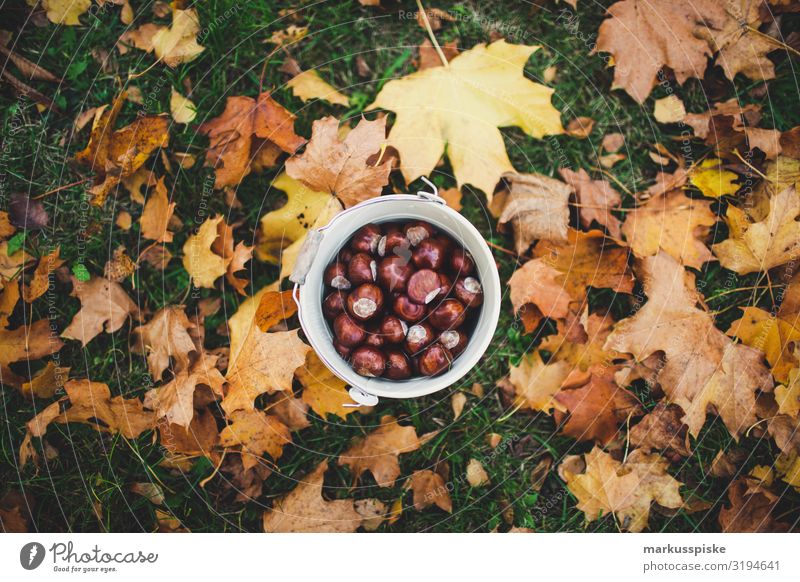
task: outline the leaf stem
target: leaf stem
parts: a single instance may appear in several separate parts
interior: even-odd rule
[[[440,46],[434,34],[426,12],[422,4],[421,0],[416,0],[417,5],[425,26],[427,32],[436,52],[445,68],[449,68],[449,63]]]

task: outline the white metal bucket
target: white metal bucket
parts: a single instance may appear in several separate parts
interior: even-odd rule
[[[394,398],[408,398],[424,396],[451,386],[473,369],[489,346],[498,322],[502,293],[496,264],[489,248],[479,231],[463,216],[446,205],[432,184],[426,180],[434,192],[420,192],[416,195],[403,194],[383,196],[367,200],[340,213],[326,226],[316,231],[310,231],[290,279],[295,283],[294,298],[297,303],[300,323],[309,342],[324,364],[337,376],[352,386],[349,395],[360,405],[375,405],[379,397]],[[401,381],[365,377],[357,374],[333,347],[333,334],[322,314],[322,303],[324,290],[323,271],[356,230],[365,224],[417,219],[427,221],[451,236],[473,256],[478,278],[483,286],[484,300],[468,345],[446,373],[428,378],[415,378]]]

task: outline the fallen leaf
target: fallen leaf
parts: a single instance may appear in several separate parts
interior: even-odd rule
[[[163,176],[157,182],[152,192],[146,199],[140,220],[141,230],[141,237],[158,242],[171,242],[173,239],[173,233],[169,231],[169,225],[175,209],[176,203],[169,200],[164,182]]]
[[[250,172],[274,165],[282,151],[292,155],[306,140],[294,132],[295,116],[278,103],[267,93],[261,93],[257,100],[246,96],[227,97],[225,109],[221,115],[199,126],[198,132],[209,137],[209,147],[206,154],[206,164],[215,168],[215,179],[214,188],[221,189],[227,186],[237,186]]]
[[[399,454],[417,450],[421,444],[413,426],[400,426],[394,417],[386,415],[381,418],[379,427],[363,437],[359,437],[353,440],[349,448],[339,456],[338,464],[349,467],[354,477],[354,481],[358,481],[364,472],[371,472],[379,488],[392,486],[401,473],[398,458]]]
[[[723,507],[719,514],[719,523],[723,532],[755,533],[772,532],[778,533],[790,531],[789,524],[778,521],[775,515],[779,497],[764,487],[756,480],[746,477],[739,477],[728,486],[728,496],[730,503],[730,507]]]
[[[561,361],[569,363],[571,367],[585,371],[594,365],[608,365],[620,356],[618,353],[606,351],[604,345],[615,321],[612,316],[608,314],[596,313],[588,314],[588,306],[580,317],[570,313],[564,321],[557,321],[558,334],[546,337],[538,347],[551,353],[550,364]]]
[[[374,499],[363,499],[354,501],[354,507],[356,511],[362,518],[362,526],[366,532],[376,531],[384,521],[386,517],[388,508],[385,503],[373,498]]]
[[[581,472],[572,472],[571,467],[575,460],[574,456],[566,457],[558,472],[566,482],[569,490],[578,500],[577,508],[584,513],[587,521],[592,522],[610,513],[614,513],[621,528],[633,532],[640,532],[647,527],[651,504],[655,502],[666,508],[679,508],[684,504],[678,489],[681,484],[667,473],[668,462],[656,454],[649,454],[637,449],[630,454],[623,464],[616,460],[596,446],[584,455],[585,465]]]
[[[478,460],[473,458],[469,460],[466,470],[466,478],[469,485],[474,488],[482,487],[490,483],[490,479],[482,465]]]
[[[689,198],[680,190],[675,189],[661,196],[654,197],[627,214],[621,230],[636,257],[648,257],[664,251],[684,265],[700,269],[703,264],[713,259],[711,252],[703,241],[718,218],[712,211],[710,201]]]
[[[635,396],[614,383],[614,368],[595,366],[586,371],[573,370],[563,383],[560,391],[553,397],[560,406],[556,410],[555,416],[559,424],[566,419],[561,432],[578,440],[593,440],[602,445],[608,444],[617,434],[619,424],[625,422],[633,416],[641,414],[641,408]]]
[[[416,471],[412,474],[410,480],[410,487],[413,492],[413,499],[414,507],[418,512],[434,505],[447,512],[452,514],[452,501],[446,482],[439,473],[427,469]]]
[[[269,404],[268,411],[277,418],[293,432],[312,426],[307,417],[308,405],[300,398],[296,398],[291,394],[280,393],[276,395],[276,401]]]
[[[302,155],[289,159],[286,164],[286,171],[289,176],[300,181],[314,192],[325,192],[335,195],[346,207],[350,207],[364,200],[381,195],[382,187],[387,184],[392,163],[387,160],[380,165],[371,166],[366,162],[372,155],[380,151],[386,144],[385,129],[386,121],[385,117],[370,121],[363,119],[341,140],[338,135],[339,123],[337,119],[329,116],[320,120],[315,120],[312,127],[312,137]]]
[[[298,330],[266,333],[254,325],[250,329],[238,353],[232,354],[226,377],[229,383],[228,391],[220,406],[229,414],[237,410],[253,410],[255,398],[264,393],[290,392],[295,370],[302,366],[306,360],[306,354],[312,349],[298,337]]]
[[[733,182],[739,178],[738,175],[724,168],[721,160],[714,158],[709,158],[700,163],[694,170],[690,172],[690,181],[695,186],[707,197],[716,198],[726,195],[734,196],[741,186]]]
[[[642,418],[629,432],[630,443],[636,447],[647,450],[656,449],[681,457],[687,457],[691,455],[688,434],[688,428],[682,421],[683,412],[681,408],[674,404],[659,402],[654,409]]]
[[[197,11],[193,8],[185,10],[175,9],[172,14],[172,25],[168,27],[159,25],[151,38],[152,48],[144,48],[148,52],[153,51],[158,59],[174,69],[179,65],[193,61],[203,52],[204,48],[198,44],[196,38],[201,31]]]
[[[314,532],[319,533],[355,532],[362,522],[362,518],[355,509],[353,500],[338,500],[328,501],[322,498],[324,474],[328,466],[327,461],[323,461],[289,493],[275,500],[271,509],[263,513],[263,530],[268,533]]]
[[[50,284],[50,277],[53,272],[61,266],[64,262],[60,257],[60,247],[56,247],[55,249],[40,258],[29,285],[24,286],[22,290],[22,295],[25,302],[30,303],[44,294],[47,290]]]
[[[284,447],[292,442],[290,431],[280,420],[259,410],[252,409],[228,412],[228,419],[232,422],[220,432],[220,445],[227,448],[240,446],[242,451],[242,462],[246,471],[257,464],[264,453],[268,453],[275,462],[282,456]]]
[[[792,345],[800,341],[800,328],[796,327],[796,318],[789,320],[778,317],[757,307],[745,306],[741,318],[733,322],[726,333],[732,337],[737,337],[745,344],[763,351],[772,369],[772,374],[777,382],[786,383],[789,379],[789,374],[792,369],[798,366],[798,361],[792,352]]]
[[[58,389],[62,388],[69,376],[70,367],[60,367],[51,360],[46,363],[45,367],[40,370],[31,378],[30,382],[23,383],[20,390],[23,395],[28,398],[38,398],[45,399],[52,398]]]
[[[95,172],[94,184],[89,191],[92,196],[91,204],[102,207],[108,195],[122,180],[135,174],[155,151],[167,147],[169,139],[167,118],[163,116],[147,115],[138,116],[133,123],[118,130],[113,129],[127,94],[123,92],[116,97],[111,107],[104,110],[100,116],[95,118],[87,147],[75,155],[75,162],[89,168]]]
[[[523,174],[509,173],[501,176],[510,183],[510,190],[498,222],[501,227],[509,223],[513,228],[516,252],[520,255],[524,254],[536,239],[554,240],[566,240],[569,218],[568,204],[571,188],[558,180],[537,174]]]
[[[618,151],[624,145],[625,141],[623,134],[619,133],[612,133],[604,136],[602,142],[602,147],[606,152],[610,153],[614,153]]]
[[[586,117],[578,117],[571,120],[565,129],[565,132],[572,137],[579,139],[585,139],[589,137],[594,126],[595,122],[592,118]]]
[[[331,372],[313,351],[308,351],[305,365],[295,371],[296,376],[303,386],[302,400],[309,405],[312,410],[324,420],[328,414],[334,414],[343,419],[360,409],[343,405],[351,404],[352,400],[349,396],[346,383]]]
[[[696,437],[704,423],[709,408],[715,409],[735,440],[755,421],[755,391],[771,389],[773,379],[762,362],[762,352],[741,344],[736,344],[715,327],[712,315],[695,306],[703,301],[694,284],[694,276],[686,271],[670,256],[662,252],[657,255],[639,261],[638,270],[649,301],[632,316],[617,323],[606,344],[605,348],[630,353],[639,361],[659,351],[663,352],[666,360],[658,375],[658,381],[668,398],[684,410],[683,422],[689,427],[690,434]]]
[[[417,70],[422,70],[434,67],[441,67],[444,65],[438,53],[430,40],[426,38],[418,47],[418,53]],[[459,52],[457,39],[447,42],[440,46],[441,50],[449,64],[449,62],[458,56]]]
[[[621,222],[612,214],[612,210],[619,207],[622,199],[620,194],[605,180],[593,180],[584,169],[579,169],[577,173],[567,168],[562,168],[558,171],[562,178],[576,193],[581,224],[586,228],[590,228],[594,221],[606,228],[611,236],[617,239],[621,238],[620,226]]]
[[[127,255],[127,249],[121,245],[116,248],[113,253],[111,258],[107,261],[104,267],[104,277],[108,280],[115,283],[120,283],[132,275],[138,267],[136,263]]]
[[[320,99],[335,105],[340,105],[345,107],[349,106],[349,101],[348,97],[340,92],[320,77],[319,73],[315,70],[302,71],[287,82],[286,86],[292,89],[293,95],[299,98],[304,102]]]
[[[218,231],[224,223],[224,217],[221,215],[214,218],[208,218],[199,228],[196,233],[189,237],[183,247],[184,256],[183,261],[184,267],[191,277],[194,285],[198,287],[213,288],[216,280],[226,274],[230,259],[215,253],[212,247],[220,235]]]
[[[461,53],[450,62],[448,67],[431,67],[385,84],[370,109],[384,109],[393,111],[398,115],[388,139],[388,145],[395,147],[400,154],[402,172],[407,184],[424,175],[430,175],[446,150],[459,188],[469,183],[485,192],[490,203],[494,188],[504,173],[514,171],[507,154],[499,127],[518,126],[535,138],[563,133],[559,113],[550,102],[553,89],[532,82],[522,75],[522,69],[537,46],[513,45],[500,40],[489,45],[481,44]]]
[[[656,121],[663,124],[667,124],[678,123],[682,121],[686,115],[686,111],[683,103],[677,95],[671,94],[666,97],[655,100],[653,115]]]
[[[719,260],[721,265],[740,274],[744,274],[767,270],[794,260],[800,251],[800,224],[796,219],[800,212],[800,202],[795,187],[791,186],[769,199],[769,213],[762,221],[748,222],[735,237],[730,238],[712,246],[712,250]]]
[[[47,18],[53,23],[69,26],[77,26],[81,25],[79,17],[88,11],[92,4],[92,0],[41,0],[41,6],[45,10]]]
[[[574,300],[560,282],[561,273],[549,265],[543,259],[536,259],[527,262],[520,268],[513,273],[508,283],[510,290],[510,297],[515,313],[519,314],[527,305],[532,305],[539,310],[539,315],[556,319],[566,317],[569,312],[569,304]]]
[[[222,397],[225,379],[220,372],[214,365],[216,358],[203,357],[197,360],[190,369],[177,372],[172,380],[163,386],[146,391],[143,403],[145,407],[155,412],[157,419],[164,418],[171,425],[189,428],[194,417],[195,411],[195,391],[204,388],[211,391],[216,397]]]
[[[174,121],[179,124],[186,124],[190,123],[195,119],[197,112],[195,104],[190,100],[182,95],[173,88],[172,91],[170,101],[170,112]]]
[[[147,324],[135,328],[132,332],[132,351],[146,355],[148,370],[155,380],[161,380],[164,371],[170,366],[170,359],[174,360],[174,372],[178,373],[189,368],[189,355],[197,350],[189,332],[195,327],[186,316],[182,306],[168,306],[159,310]]]
[[[162,489],[158,484],[150,482],[135,482],[130,487],[130,491],[145,498],[154,505],[163,505],[165,502],[165,497]]]
[[[466,395],[462,392],[455,392],[451,398],[451,405],[453,412],[454,416],[453,421],[457,420],[461,415],[466,404],[467,400]]]
[[[20,299],[20,285],[16,280],[8,284],[5,285],[0,293],[0,329],[5,329],[9,323],[9,319]]]
[[[515,406],[525,409],[544,412],[550,414],[553,408],[562,406],[554,399],[562,384],[569,374],[571,367],[567,362],[559,361],[547,364],[543,363],[540,353],[537,351],[524,356],[517,366],[510,367],[508,380],[515,390]]]
[[[71,295],[78,298],[81,303],[81,308],[73,318],[70,324],[61,334],[62,338],[78,340],[85,346],[93,339],[102,332],[113,333],[119,330],[131,316],[138,313],[138,307],[129,297],[123,287],[116,283],[100,277],[93,277],[87,282],[82,282],[72,276],[73,289]]]

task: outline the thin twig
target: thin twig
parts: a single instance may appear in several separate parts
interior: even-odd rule
[[[92,179],[91,177],[87,177],[78,181],[65,185],[56,188],[35,197],[32,199],[36,200],[40,199],[52,194],[60,191],[80,184]]]

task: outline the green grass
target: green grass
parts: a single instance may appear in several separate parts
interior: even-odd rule
[[[346,420],[312,418],[312,426],[296,435],[258,499],[246,504],[236,503],[220,475],[201,487],[214,468],[203,459],[186,475],[158,467],[164,453],[149,433],[134,442],[76,425],[51,426],[45,440],[60,453],[38,471],[17,469],[17,454],[27,421],[48,402],[27,402],[14,390],[3,388],[0,442],[0,492],[23,489],[35,502],[32,512],[37,529],[44,531],[148,531],[155,528],[154,506],[129,490],[131,483],[155,480],[163,485],[168,509],[193,531],[260,531],[262,510],[275,497],[287,491],[324,456],[335,457],[386,413],[405,418],[422,434],[439,429],[439,434],[420,450],[400,457],[404,476],[444,459],[451,464],[453,515],[433,509],[418,513],[408,506],[396,524],[381,526],[381,531],[485,531],[509,528],[507,507],[513,508],[512,524],[544,531],[618,531],[611,516],[589,525],[553,469],[538,492],[531,489],[530,472],[548,454],[556,465],[564,455],[588,451],[592,446],[559,435],[550,416],[507,413],[494,387],[512,362],[535,347],[545,332],[522,336],[506,298],[495,337],[481,364],[452,390],[466,390],[476,381],[486,388],[485,398],[470,397],[464,416],[452,423],[449,390],[419,400],[383,401],[371,416],[352,415]],[[199,115],[194,125],[170,127],[171,150],[202,155],[207,141],[196,133],[196,125],[222,112],[226,95],[257,95],[262,68],[272,46],[261,41],[296,21],[311,28],[308,37],[288,50],[303,68],[313,68],[352,98],[348,111],[321,103],[303,104],[286,89],[279,68],[286,54],[279,52],[268,58],[263,86],[298,115],[297,132],[309,136],[312,120],[331,114],[344,119],[358,118],[387,80],[413,72],[415,49],[426,37],[413,18],[398,18],[397,6],[413,11],[415,2],[390,3],[390,9],[366,9],[355,0],[299,2],[296,16],[278,13],[285,3],[211,0],[197,5],[204,26],[234,7],[236,14],[199,40],[206,49],[200,59],[172,70],[159,64],[128,84],[137,86],[146,98],[143,110],[152,113],[168,112],[170,88],[191,79]],[[564,4],[547,3],[540,9],[521,2],[485,3],[457,2],[448,8],[462,17],[438,33],[440,41],[457,40],[463,49],[489,40],[493,22],[501,26],[509,41],[543,45],[525,69],[530,78],[540,81],[547,66],[557,66],[554,103],[565,120],[586,115],[597,121],[590,139],[578,140],[564,135],[536,141],[515,129],[504,130],[509,155],[518,171],[555,175],[559,167],[596,168],[603,134],[623,132],[628,158],[613,168],[613,176],[632,193],[644,189],[658,170],[646,153],[659,141],[674,149],[679,131],[654,124],[651,99],[641,107],[621,91],[610,91],[612,74],[599,56],[588,54],[604,10],[593,3],[579,4],[577,34],[567,32],[557,14]],[[125,28],[119,21],[118,9],[109,5],[96,16],[83,16],[81,27],[23,27],[14,49],[66,79],[52,96],[63,114],[39,113],[28,100],[20,100],[4,85],[1,97],[4,144],[5,196],[14,190],[40,194],[82,178],[69,159],[87,143],[88,131],[72,135],[72,119],[84,108],[110,103],[130,74],[147,70],[154,58],[135,49],[122,56],[111,48]],[[81,205],[82,187],[77,185],[44,198],[52,226],[27,240],[26,247],[34,256],[57,244],[70,267],[81,263],[97,276],[115,247],[125,245],[133,257],[143,248],[136,223],[128,233],[114,226],[115,215],[124,210],[138,216],[140,209],[123,193],[100,210]],[[707,470],[718,451],[736,445],[720,422],[708,421],[689,459],[672,467],[686,494],[713,504],[708,512],[667,516],[654,510],[650,525],[652,531],[714,531],[727,480],[708,478]],[[140,396],[151,385],[144,360],[128,351],[129,325],[115,335],[101,334],[84,349],[72,341],[61,351],[62,363],[73,367],[70,376],[107,382],[115,395]],[[134,300],[152,312],[164,305],[185,302],[191,312],[195,301],[188,297],[189,278],[177,259],[162,273],[145,266],[125,285]],[[765,107],[765,125],[786,129],[800,123],[790,63],[783,59],[769,97],[757,101],[746,95],[753,83],[728,84],[725,99],[738,95]],[[232,216],[243,221],[235,239],[252,243],[260,216],[283,201],[269,186],[277,171],[247,177],[236,193],[244,206]],[[197,201],[213,172],[199,165],[172,178],[178,214],[185,225],[170,248],[177,254],[198,220]],[[378,488],[368,475],[354,489],[349,471],[332,463],[326,482],[331,497],[377,497],[389,504],[404,494],[403,477],[391,488]],[[513,244],[486,215],[484,194],[465,188],[463,213],[492,241],[508,248]],[[758,276],[738,277],[711,263],[698,276],[704,296],[755,284]],[[710,307],[721,312],[719,326],[724,330],[750,300],[749,291],[714,298]],[[775,445],[752,437],[737,444],[749,454],[743,470],[758,464],[773,464]],[[227,339],[214,332],[237,307],[240,299],[231,292],[223,297],[226,308],[206,322],[208,346],[225,346]],[[630,298],[599,291],[591,293],[592,307],[611,309],[618,318],[630,313]],[[78,310],[78,300],[66,298],[69,287],[59,283],[57,299],[51,304],[61,330]],[[473,490],[461,477],[470,458],[480,459],[491,478],[491,486]],[[676,90],[692,112],[707,109],[702,84],[694,80]],[[278,270],[257,262],[252,273],[254,289],[275,279]],[[91,55],[93,49],[109,50],[117,69],[106,73]],[[208,197],[208,215],[230,213],[220,192]],[[512,257],[495,253],[504,282],[518,266]],[[455,185],[446,161],[433,178],[441,188]],[[132,2],[139,23],[152,21],[148,2]],[[789,489],[785,501],[791,519],[797,520],[798,495]],[[355,59],[360,54],[373,74],[366,80],[357,76]],[[119,119],[119,127],[133,120],[138,107],[128,103]],[[41,299],[32,305],[33,318],[47,317],[49,304]],[[495,431],[505,437],[496,451],[486,445],[486,436]],[[647,408],[656,403],[646,389],[636,387]],[[692,144],[694,160],[706,153],[697,143]],[[160,160],[147,162],[164,174]],[[11,25],[22,26],[22,9]],[[203,290],[202,296],[219,296],[219,291]],[[480,4],[480,18],[469,17]]]

